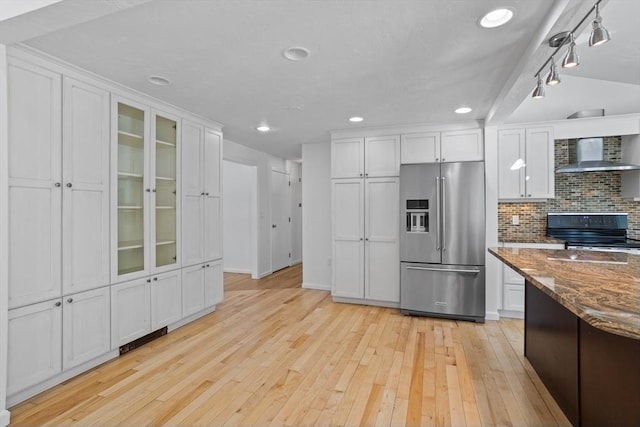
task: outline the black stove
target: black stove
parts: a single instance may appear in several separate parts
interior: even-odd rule
[[[565,241],[566,248],[609,248],[640,249],[640,240],[632,239],[627,237],[628,217],[627,213],[547,213],[547,235]]]

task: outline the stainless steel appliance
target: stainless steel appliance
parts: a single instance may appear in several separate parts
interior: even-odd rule
[[[628,213],[547,213],[547,235],[564,240],[566,249],[587,250],[612,251],[640,254],[640,241],[627,237]]]
[[[402,165],[400,173],[401,223],[400,237],[401,285],[400,309],[403,314],[426,315],[484,322],[485,312],[485,215],[484,162],[460,162],[456,163]]]

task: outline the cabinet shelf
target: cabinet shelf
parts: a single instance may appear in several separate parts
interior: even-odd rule
[[[119,178],[128,179],[143,179],[143,175],[141,174],[132,173],[124,172],[118,172],[118,176]]]
[[[118,145],[126,145],[131,147],[136,148],[142,149],[144,144],[144,138],[143,136],[119,130],[118,133]]]
[[[142,210],[143,208],[143,206],[137,205],[121,205],[123,206],[118,206],[118,209],[123,210]]]
[[[172,240],[168,240],[166,241],[158,241],[156,244],[156,246],[162,246],[171,245],[176,243],[176,241]]]
[[[157,145],[166,147],[170,147],[174,148],[176,147],[176,143],[169,142],[161,140],[157,139],[159,140],[156,140]]]
[[[177,208],[174,206],[156,206],[156,209],[161,210],[174,210]]]
[[[175,178],[159,176],[158,177],[157,175],[156,180],[161,181],[175,182],[176,180]]]
[[[136,249],[140,249],[144,247],[143,242],[140,240],[135,240],[133,241],[127,241],[119,242],[119,244],[118,251],[131,250]]]

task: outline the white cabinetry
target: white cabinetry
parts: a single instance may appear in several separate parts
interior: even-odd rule
[[[399,135],[381,136],[362,138],[356,138],[336,139],[332,141],[331,155],[332,161],[332,178],[385,177],[387,176],[399,176],[400,152],[400,138]]]
[[[111,347],[115,349],[147,334],[151,332],[150,305],[150,284],[151,280],[144,278],[111,286],[111,315],[112,323],[111,330],[112,334],[111,343]]]
[[[482,133],[482,129],[471,129],[467,130],[434,132],[426,132],[401,135],[401,164],[407,164],[433,163],[446,162],[475,161],[480,161],[484,159],[484,147]]]
[[[151,325],[151,330],[153,331],[176,322],[182,318],[182,294],[181,275],[180,271],[173,271],[161,274],[152,278],[150,289]]]
[[[622,136],[621,151],[622,149],[622,161],[626,163],[635,164],[640,164],[640,134],[633,135],[626,135]],[[622,172],[622,197],[636,201],[640,201],[640,171],[637,170]]]
[[[202,125],[183,120],[182,127],[182,161],[183,167],[182,196],[183,204],[182,239],[182,265],[186,267],[209,260],[222,258],[221,235],[221,222],[220,173],[222,141],[221,134]]]
[[[56,299],[23,307],[9,311],[8,336],[7,350],[8,354],[7,370],[8,374],[7,387],[7,394],[11,395],[33,385],[43,381],[61,372],[62,366],[62,304],[60,299]]]
[[[553,127],[542,127],[540,128],[516,129],[504,129],[498,131],[498,173],[499,199],[507,201],[527,201],[553,198],[555,193],[554,146]]]
[[[65,370],[70,369],[108,352],[110,348],[109,300],[109,287],[104,287],[88,291],[15,309],[9,311],[8,372],[8,394],[10,395],[46,380]]]
[[[153,111],[148,107],[130,100],[114,97],[112,115],[118,119],[113,122],[113,149],[112,153],[113,173],[112,185],[113,199],[113,228],[118,232],[113,234],[112,280],[116,283],[179,267],[178,253],[179,243],[178,225],[180,220],[178,185],[179,172],[178,165],[178,119],[167,114]]]
[[[183,290],[183,316],[186,317],[207,308],[214,306],[223,300],[223,284],[222,261],[215,261],[189,267],[183,268],[182,272]]]
[[[387,178],[349,179],[332,180],[333,211],[333,297],[361,299],[390,303],[399,303],[399,278],[398,215],[399,179],[394,177]]]

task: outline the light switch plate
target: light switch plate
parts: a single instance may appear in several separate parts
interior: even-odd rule
[[[517,215],[513,215],[512,218],[512,225],[518,225],[520,224],[519,220],[519,216]]]

